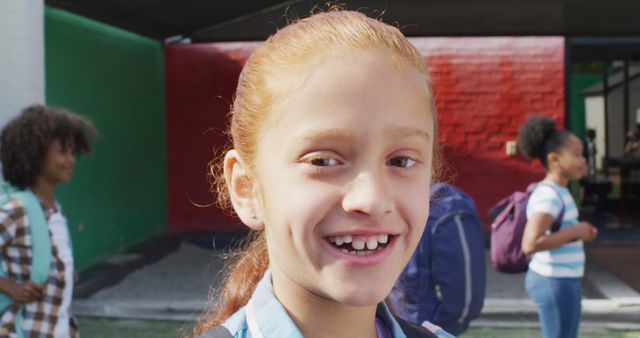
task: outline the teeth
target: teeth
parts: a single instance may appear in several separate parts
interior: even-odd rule
[[[359,240],[353,240],[351,244],[352,244],[353,249],[357,250],[361,250],[364,249],[365,245],[365,241]]]
[[[344,249],[340,250],[344,253],[359,256],[364,256],[372,254],[381,249],[379,248],[376,250],[372,250],[374,251],[368,250],[355,250],[351,251]]]
[[[366,245],[367,249],[371,250],[375,250],[378,246],[378,241],[377,237],[372,237],[367,240]]]
[[[380,250],[384,248],[384,244],[388,243],[389,238],[389,234],[380,234],[382,235],[366,236],[357,236],[347,235],[341,236],[329,237],[329,241],[333,243],[337,246],[340,246],[344,244],[351,244],[352,251],[346,250],[348,249],[343,249],[342,252],[360,255],[359,251],[363,251],[363,254],[370,254],[376,251]]]

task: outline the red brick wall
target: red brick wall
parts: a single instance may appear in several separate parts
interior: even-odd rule
[[[165,64],[167,159],[167,221],[169,231],[184,231],[232,228],[237,222],[213,205],[214,197],[209,188],[207,164],[214,158],[216,151],[221,152],[227,143],[227,138],[224,134],[227,124],[227,114],[242,66],[256,43],[238,43],[236,44],[215,44],[169,45],[165,47]]]
[[[510,157],[505,154],[505,141],[516,139],[517,129],[529,113],[541,113],[553,116],[563,126],[564,108],[564,39],[556,37],[519,37],[515,38],[417,38],[411,40],[425,56],[431,70],[439,117],[440,135],[448,168],[444,178],[452,181],[470,194],[475,200],[486,223],[486,210],[499,199],[516,189],[522,189],[530,182],[541,177],[543,173],[540,165],[531,163],[519,157]],[[166,46],[166,75],[168,166],[168,221],[170,231],[185,231],[233,227],[236,222],[214,207],[200,208],[195,204],[210,204],[213,199],[206,179],[207,163],[214,157],[214,148],[221,148],[227,139],[220,132],[226,128],[226,115],[241,67],[255,43],[226,43],[222,44],[178,45]]]
[[[527,161],[520,156],[506,156],[506,141],[517,139],[517,131],[529,113],[552,115],[558,122],[558,126],[564,126],[564,37],[493,37],[488,38],[421,38],[411,40],[425,56],[431,72],[439,117],[440,139],[443,144],[445,157],[450,170],[445,176],[470,194],[475,200],[487,226],[486,210],[501,198],[516,189],[524,189],[528,183],[544,176],[541,165]]]

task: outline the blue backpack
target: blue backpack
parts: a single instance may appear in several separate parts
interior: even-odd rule
[[[45,283],[48,277],[52,258],[50,238],[45,216],[42,208],[36,196],[29,190],[11,192],[9,187],[5,185],[3,188],[5,193],[0,197],[0,205],[4,205],[12,199],[18,201],[23,208],[29,221],[30,229],[31,229],[33,257],[30,270],[30,280],[39,285]],[[0,293],[0,315],[6,311],[13,303],[13,299],[4,293]],[[17,313],[15,320],[16,333],[18,338],[24,337],[22,330],[22,308]],[[0,263],[0,277],[5,278],[8,276]]]
[[[428,321],[455,335],[465,332],[471,320],[477,318],[483,306],[486,282],[484,234],[475,204],[470,196],[453,186],[445,183],[436,183],[431,188],[430,214],[423,234],[417,248],[395,285],[388,299],[394,313],[403,319],[418,324]]]

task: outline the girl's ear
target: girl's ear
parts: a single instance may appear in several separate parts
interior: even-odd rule
[[[231,150],[226,153],[224,161],[224,175],[229,192],[233,208],[243,223],[255,230],[264,230],[264,224],[258,214],[260,202],[254,184],[254,180],[239,154],[236,150]]]
[[[549,170],[553,164],[554,166],[558,164],[559,157],[557,153],[555,152],[549,152],[547,155],[547,163]]]

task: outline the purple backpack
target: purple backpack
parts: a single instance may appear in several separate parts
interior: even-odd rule
[[[538,184],[542,184],[553,188],[557,194],[562,204],[561,211],[551,227],[551,232],[555,232],[560,228],[564,212],[564,204],[560,192],[551,184],[542,182],[538,183],[531,183],[527,188],[525,192],[517,191],[508,196],[500,201],[493,207],[489,211],[489,215],[492,220],[491,229],[491,259],[493,268],[498,272],[509,273],[519,273],[527,271],[530,257],[524,254],[521,248],[522,239],[527,221],[526,214],[526,208],[530,195]]]

